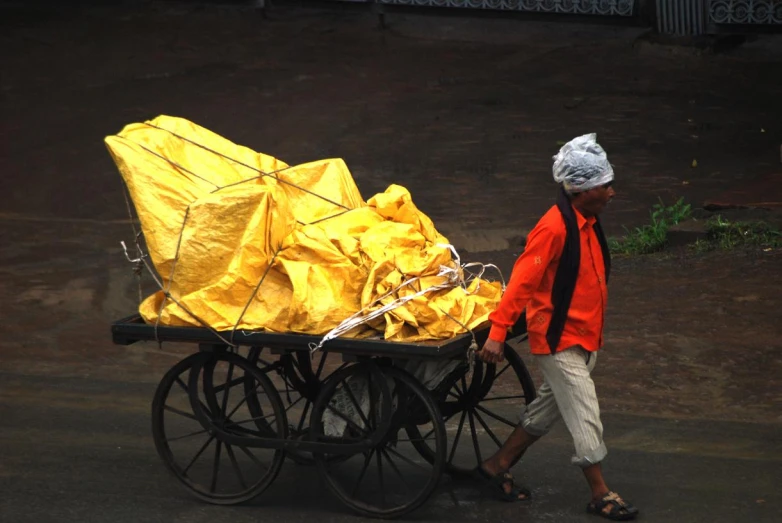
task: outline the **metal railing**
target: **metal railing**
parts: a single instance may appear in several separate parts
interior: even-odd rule
[[[656,0],[657,24],[658,33],[681,36],[690,35],[698,35],[718,30],[719,26],[730,25],[754,26],[763,25],[782,25],[782,0]]]

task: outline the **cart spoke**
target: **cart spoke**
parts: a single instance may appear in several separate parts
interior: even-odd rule
[[[420,442],[431,441],[437,438],[424,437],[419,438],[399,439],[394,440],[397,442]],[[428,435],[432,434],[433,431],[429,431]]]
[[[365,425],[369,428],[370,426],[369,420],[366,417],[350,387],[346,385],[345,389],[347,394]]]
[[[428,432],[424,435],[422,437],[423,441],[429,439],[429,436],[433,434],[436,429],[436,426],[432,426],[434,427]],[[443,419],[443,425],[449,421],[456,413],[453,413]]]
[[[324,385],[331,380],[332,376],[334,376],[336,373],[349,365],[349,363],[343,363],[336,369],[334,371],[324,378],[322,384]]]
[[[263,469],[268,471],[269,467],[261,462],[255,455],[251,453],[249,449],[243,446],[239,446],[240,450],[241,450],[258,466]]]
[[[393,454],[403,461],[428,473],[430,472],[424,467],[420,464],[416,463],[406,456],[403,455],[391,447],[386,447],[386,451]]]
[[[253,390],[247,392],[244,397],[232,410],[226,417],[226,419],[230,419],[233,414],[247,401],[251,394],[256,393],[261,386],[261,382],[257,382]]]
[[[474,449],[479,463],[483,462],[481,454],[474,420],[473,413],[472,409],[468,409],[468,416]]]
[[[265,434],[259,431],[254,430],[234,424],[230,425],[226,425],[223,431],[230,435],[243,436],[247,436],[257,438],[267,438],[277,436],[273,432]]]
[[[229,362],[228,375],[227,374],[225,389],[223,393],[221,412],[226,412],[230,389],[233,385],[229,386],[228,383],[230,382],[233,375],[234,366],[234,362]],[[244,378],[239,381],[244,382]]]
[[[428,437],[433,434],[435,430],[435,428],[432,428],[431,430],[424,435],[422,436],[422,440],[426,440],[430,438]]]
[[[309,399],[307,399],[300,419],[297,428],[297,432],[301,432],[304,424],[310,407],[312,403]]]
[[[225,446],[231,462],[238,478],[243,489],[247,489],[247,486],[236,458],[232,448],[227,442]]]
[[[215,438],[214,436],[210,436],[208,439],[195,455],[187,466],[183,471],[183,475],[186,476],[188,471],[209,445]]]
[[[286,388],[284,389],[274,389],[279,393],[284,393],[288,394],[292,390],[296,390],[296,388],[289,376],[284,373],[279,373]]]
[[[483,412],[489,416],[510,426],[515,428],[519,424],[514,423],[503,417],[495,413],[488,410],[480,405],[476,405],[475,408]]]
[[[229,365],[229,372],[227,381],[225,383],[213,387],[214,392],[218,393],[231,388],[237,385],[245,380],[245,377],[239,377],[231,379],[233,365],[232,361]]]
[[[189,390],[187,386],[180,377],[176,377],[175,381],[182,389],[185,393],[189,394]]]
[[[460,398],[464,397],[465,393],[467,389],[468,388],[464,387],[464,390],[460,389],[458,384],[456,382],[453,386],[453,387],[457,392],[458,393],[457,397]]]
[[[500,372],[495,375],[494,379],[495,383],[498,378],[510,368],[511,368],[511,364],[508,362],[505,366]]]
[[[171,442],[191,437],[203,434],[205,434],[209,431],[206,429],[202,429],[202,430],[194,432],[189,433],[184,435],[168,438],[166,438],[166,442],[170,443]]]
[[[474,412],[475,417],[498,447],[503,447],[501,442],[483,419],[478,412]]]
[[[464,423],[467,411],[462,411],[462,415],[459,423],[450,454],[448,458],[447,463],[452,463],[458,444],[458,443]]]
[[[263,439],[277,438],[277,434],[272,430],[265,432],[254,430],[239,426],[234,427],[226,428],[226,432],[230,435]]]
[[[198,418],[194,415],[190,413],[182,411],[182,410],[172,407],[168,405],[164,405],[163,409],[193,420],[198,421]]]
[[[443,419],[443,425],[452,419],[459,411],[457,411],[449,415]],[[435,429],[434,428],[427,434],[431,434]]]
[[[180,377],[176,377],[175,381],[182,389],[185,393],[189,395],[189,390],[187,386],[184,382]],[[211,412],[209,408],[201,401],[199,399],[199,402],[202,408],[205,412],[209,413]]]
[[[378,472],[380,488],[381,500],[382,504],[386,506],[385,487],[383,474],[382,463],[382,456],[380,451],[376,452]]]
[[[367,374],[367,382],[369,398],[369,419],[371,423],[376,421],[374,417],[375,406],[375,402],[372,389],[371,370]],[[371,431],[375,429],[377,425],[370,424],[367,428]]]
[[[355,497],[356,493],[367,470],[370,463],[375,450],[371,449],[369,453],[365,456],[364,465],[354,486],[351,493],[351,497]]]
[[[272,421],[276,420],[277,415],[273,413],[265,415],[252,417],[238,421],[226,420],[233,425],[240,425],[262,420],[266,420],[271,419]]]
[[[446,463],[452,463],[455,456],[459,441],[464,425],[465,419],[467,414],[467,410],[463,410],[462,413],[457,430],[449,456]],[[468,389],[465,378],[463,375],[460,380],[462,385],[462,389],[460,391],[458,384],[454,384],[454,388],[457,388],[463,397]]]
[[[213,493],[216,491],[219,468],[221,451],[222,447],[222,441],[218,440],[216,446],[214,459],[212,481],[210,487],[210,492]]]
[[[213,387],[213,391],[216,393],[224,391],[225,389],[232,388],[247,380],[249,376],[245,375],[245,376],[235,378],[230,381],[220,385]],[[254,392],[261,395],[267,395],[267,392],[264,390],[258,390],[259,385],[257,385]],[[285,392],[285,390],[275,389],[280,393]]]
[[[407,480],[393,461],[388,453],[385,449],[381,449],[381,452],[388,462],[391,467],[395,472],[397,476],[401,479],[401,483],[404,487],[407,492],[412,492],[408,484],[408,480]]]
[[[502,400],[519,399],[526,399],[526,395],[522,394],[523,395],[507,396],[485,397],[481,399],[481,402],[492,401]]]
[[[257,421],[266,420],[270,418],[276,421],[276,414],[269,414],[264,416],[253,417],[239,421],[228,420],[227,426],[238,426],[250,423],[253,423]]]
[[[250,392],[235,406],[234,407],[231,412],[226,415],[226,419],[230,419],[246,402],[248,398],[252,392]]]
[[[289,404],[288,407],[285,408],[285,411],[288,412],[296,405],[304,399],[306,399],[302,396],[299,396],[299,398]]]
[[[316,371],[315,377],[318,381],[319,380],[322,372],[325,365],[326,360],[329,354],[329,353],[324,351],[322,354],[318,367]]]

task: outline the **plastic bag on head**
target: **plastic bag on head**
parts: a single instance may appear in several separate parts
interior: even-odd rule
[[[613,169],[609,162],[605,151],[596,141],[596,133],[590,133],[575,138],[565,144],[553,158],[553,175],[556,182],[562,185],[568,193],[576,193],[585,191],[612,181],[614,177]]]

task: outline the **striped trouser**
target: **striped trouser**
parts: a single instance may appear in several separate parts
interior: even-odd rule
[[[544,381],[538,392],[537,398],[528,405],[521,418],[521,425],[525,431],[534,436],[541,436],[547,433],[561,415],[573,439],[576,450],[571,462],[583,468],[599,462],[605,458],[607,451],[602,436],[603,430],[595,387],[590,374],[595,365],[597,354],[586,350],[579,346],[575,346],[552,355],[538,355],[534,357],[542,370]]]

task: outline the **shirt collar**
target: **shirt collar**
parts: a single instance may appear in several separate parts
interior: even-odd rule
[[[596,218],[594,217],[585,218],[573,205],[573,209],[575,213],[579,230],[584,229],[586,225],[592,226],[596,223]]]

